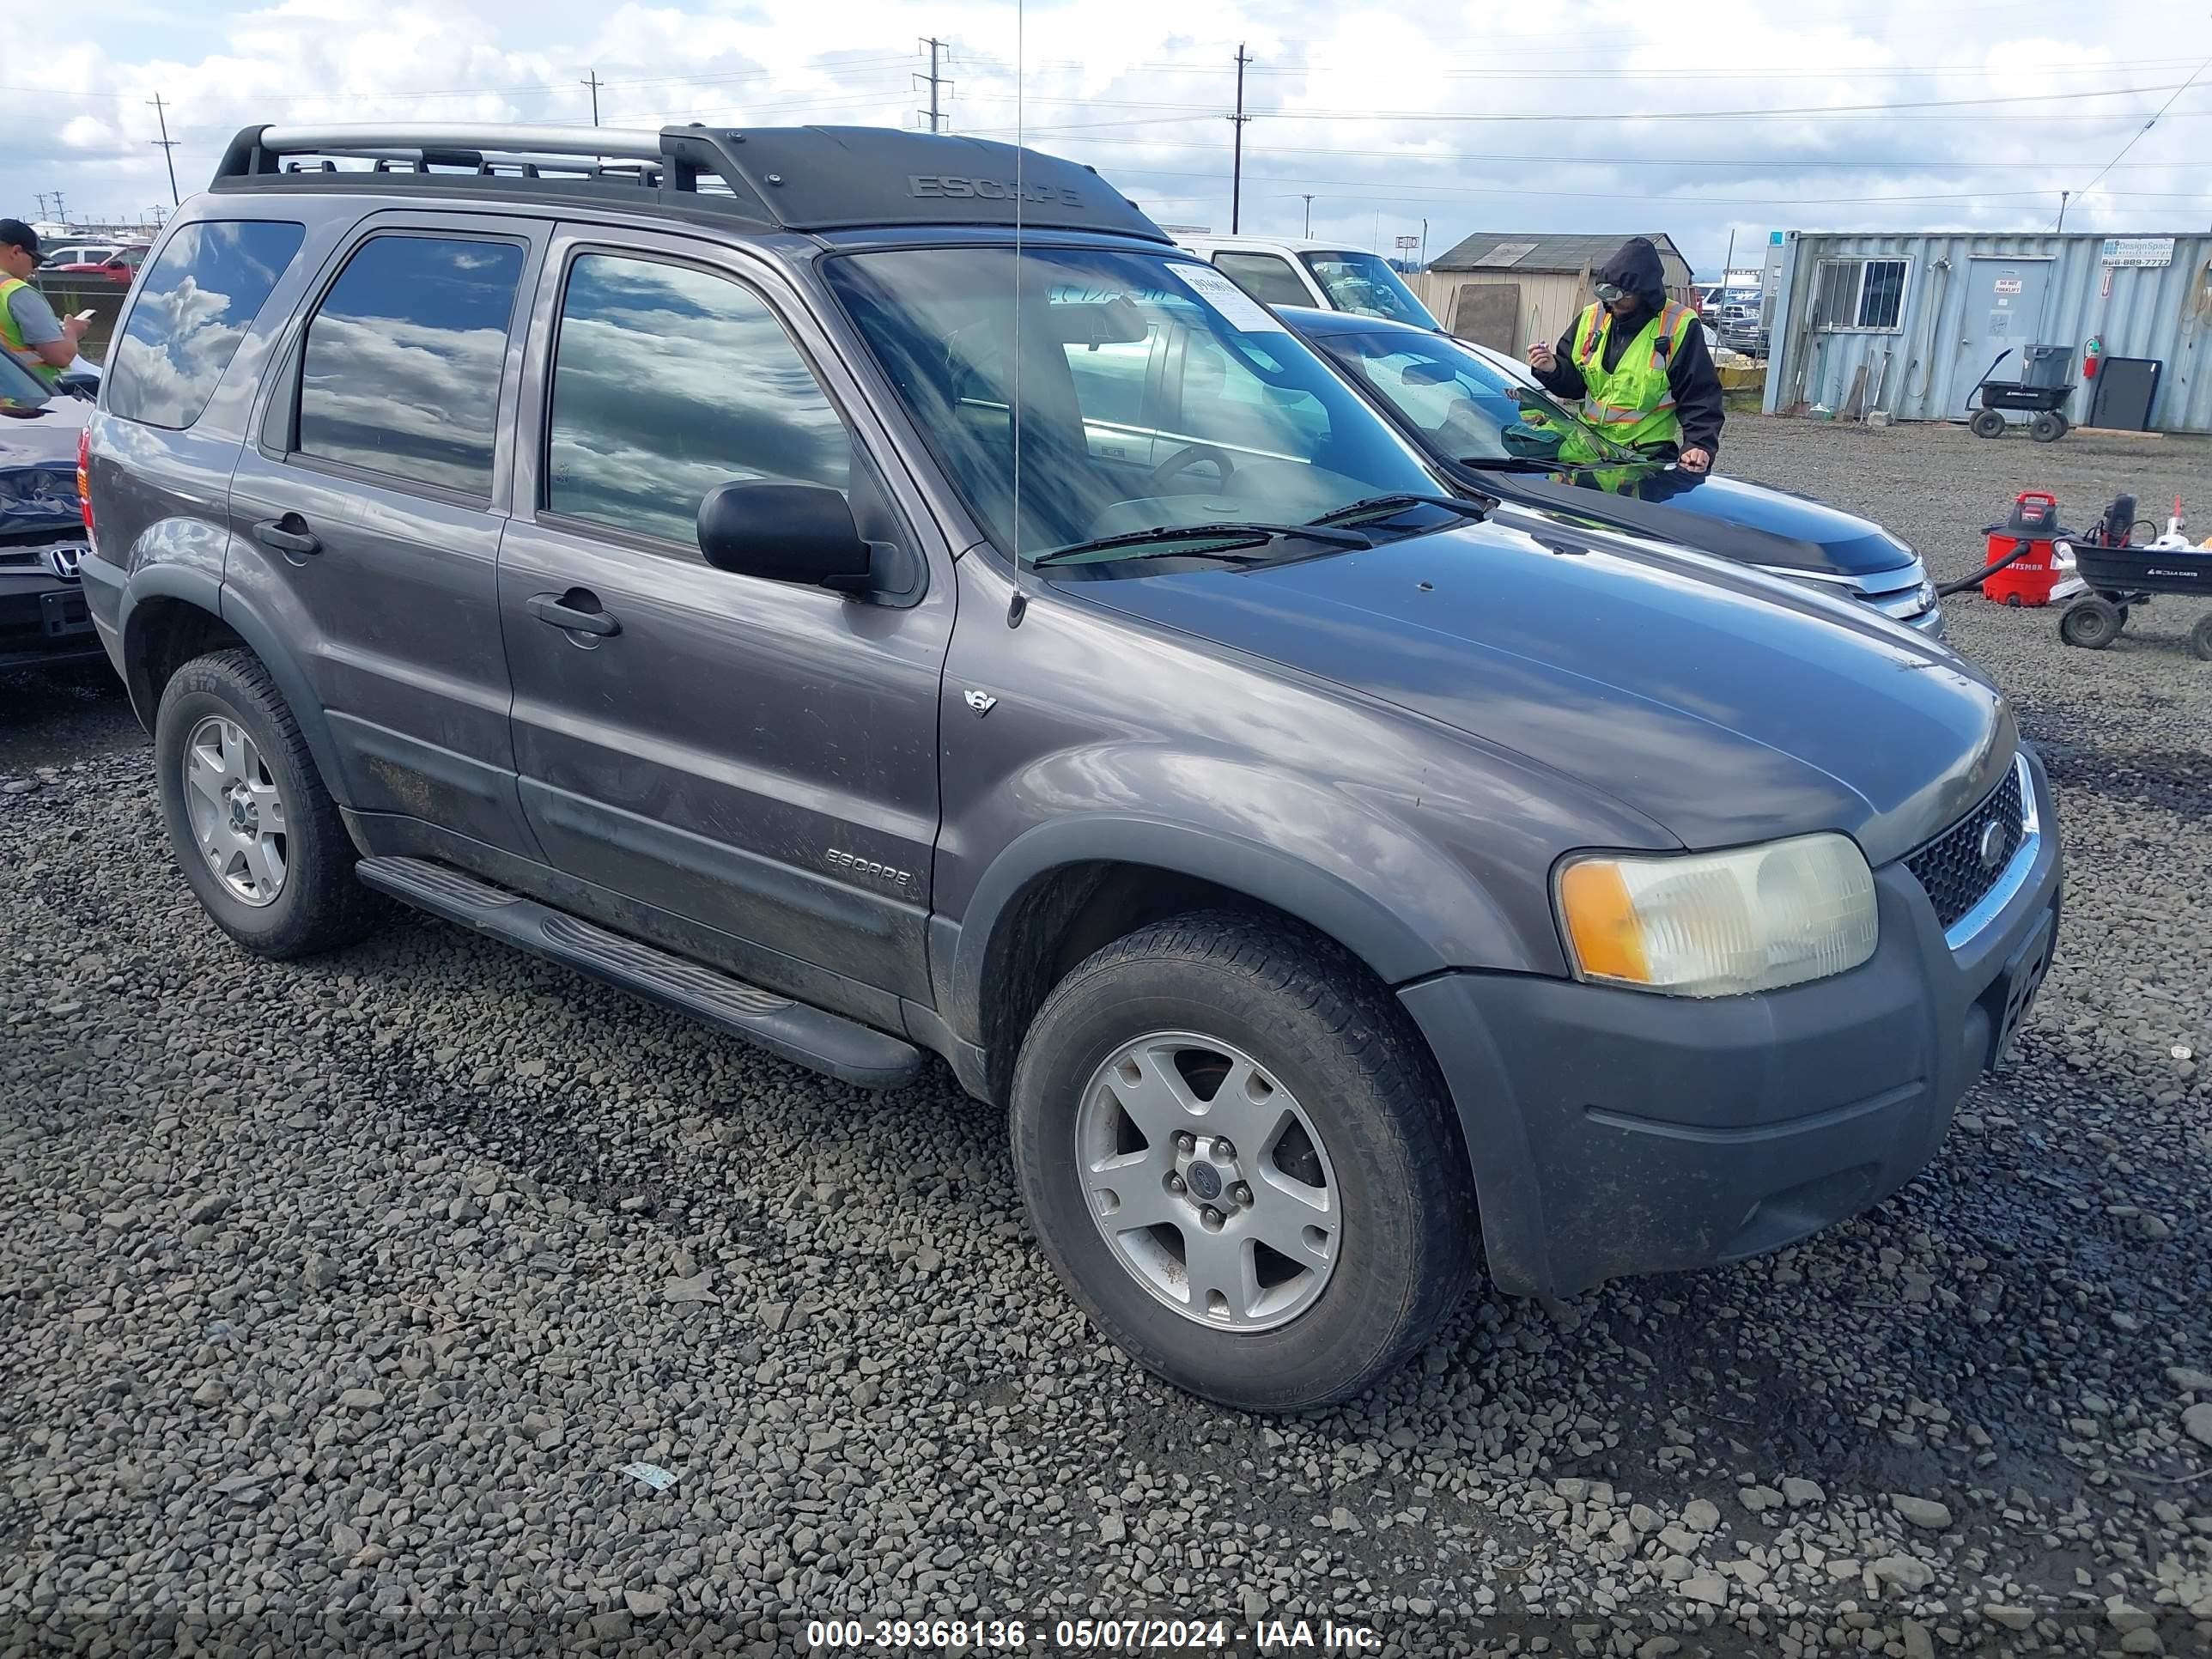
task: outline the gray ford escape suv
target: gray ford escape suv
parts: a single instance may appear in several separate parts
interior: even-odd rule
[[[2050,961],[2060,878],[2050,790],[2004,700],[1967,665],[1889,623],[1737,566],[1559,516],[1488,522],[1272,317],[1078,165],[969,139],[874,131],[249,128],[165,234],[132,296],[88,441],[91,611],[154,738],[167,827],[185,879],[218,925],[250,951],[292,957],[356,939],[386,895],[562,962],[856,1085],[898,1085],[932,1053],[1011,1116],[1015,1170],[1043,1249],[1097,1327],[1168,1379],[1242,1407],[1293,1409],[1361,1390],[1430,1336],[1479,1262],[1504,1291],[1557,1297],[1619,1274],[1722,1262],[1790,1242],[1881,1199],[1930,1158],[1964,1088],[2003,1052]]]

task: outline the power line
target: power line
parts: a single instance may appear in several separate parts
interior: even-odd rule
[[[927,112],[930,132],[934,133],[942,131],[939,87],[952,84],[939,75],[939,54],[945,43],[934,37],[928,37],[921,43],[929,50],[930,70],[927,76],[915,76],[914,79],[926,82],[929,88],[929,107]]]
[[[173,205],[181,204],[174,171],[173,151],[178,141],[170,138],[166,127],[166,113],[161,95],[158,92],[149,103],[156,109],[161,136],[159,141],[152,141],[164,149],[173,197]]]
[[[2081,193],[2087,195],[2158,121],[2181,95],[2193,85],[2207,67],[2212,67],[2212,58],[2207,58],[2168,100],[2121,148],[2112,159]],[[2062,203],[2061,220],[2063,224],[2063,207]]]

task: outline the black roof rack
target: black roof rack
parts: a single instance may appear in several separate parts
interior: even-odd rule
[[[675,125],[657,131],[544,125],[362,125],[248,126],[233,138],[211,184],[218,192],[329,185],[367,174],[378,188],[442,186],[461,179],[498,181],[499,189],[562,191],[581,185],[652,190],[674,206],[711,208],[775,230],[816,231],[868,227],[998,225],[1114,232],[1167,244],[1171,239],[1089,167],[993,141],[881,128],[819,126],[739,130]]]

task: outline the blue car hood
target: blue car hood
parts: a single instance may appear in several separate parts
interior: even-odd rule
[[[1717,475],[1704,477],[1657,468],[1634,478],[1631,495],[1601,488],[1604,473],[1588,470],[1566,473],[1567,483],[1532,474],[1505,474],[1455,466],[1454,472],[1468,486],[1752,564],[1862,577],[1910,566],[1917,556],[1911,547],[1877,525],[1801,495]]]
[[[1415,711],[1616,799],[1692,848],[1726,846],[1825,828],[1852,833],[1876,865],[1904,854],[1962,814],[1997,782],[2018,744],[2011,709],[1990,684],[1952,653],[1784,580],[1617,537],[1577,538],[1485,524],[1398,539],[1374,548],[1237,570],[1124,564],[1122,578],[1083,581],[1081,597]]]

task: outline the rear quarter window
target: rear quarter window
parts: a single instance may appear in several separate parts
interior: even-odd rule
[[[122,418],[171,429],[188,428],[200,416],[258,314],[303,244],[304,226],[295,222],[220,221],[195,223],[179,229],[142,274],[130,317],[106,374],[106,408]]]

